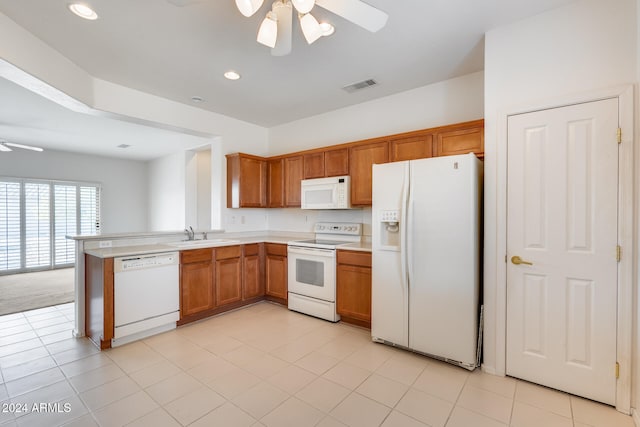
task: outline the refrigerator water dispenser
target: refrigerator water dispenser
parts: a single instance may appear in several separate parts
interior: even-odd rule
[[[393,250],[400,251],[400,234],[399,230],[400,212],[399,210],[382,210],[380,213],[380,219],[379,223],[380,231],[379,235],[380,237],[380,248],[384,250]]]

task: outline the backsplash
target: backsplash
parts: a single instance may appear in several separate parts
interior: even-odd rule
[[[267,212],[268,216],[268,230],[273,231],[313,232],[313,227],[316,222],[344,222],[363,223],[363,236],[371,236],[372,230],[371,208],[364,208],[362,209],[334,210],[313,210],[291,209],[271,209]]]

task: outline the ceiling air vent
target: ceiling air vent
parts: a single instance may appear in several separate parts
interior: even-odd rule
[[[349,93],[352,93],[378,84],[375,80],[371,79],[370,79],[359,82],[343,87],[342,89]]]
[[[132,145],[126,144],[121,144],[116,147],[119,148],[125,149],[130,147]]]

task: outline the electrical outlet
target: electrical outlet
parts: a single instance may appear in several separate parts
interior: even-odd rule
[[[99,244],[99,248],[108,248],[112,247],[112,241],[100,241]]]
[[[230,215],[232,216],[229,216],[228,220],[228,224],[235,224],[236,222],[236,216],[234,215]]]

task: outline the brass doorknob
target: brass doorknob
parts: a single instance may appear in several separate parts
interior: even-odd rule
[[[516,265],[524,264],[525,265],[533,265],[533,263],[526,261],[522,260],[519,256],[514,256],[511,258],[511,262]]]

